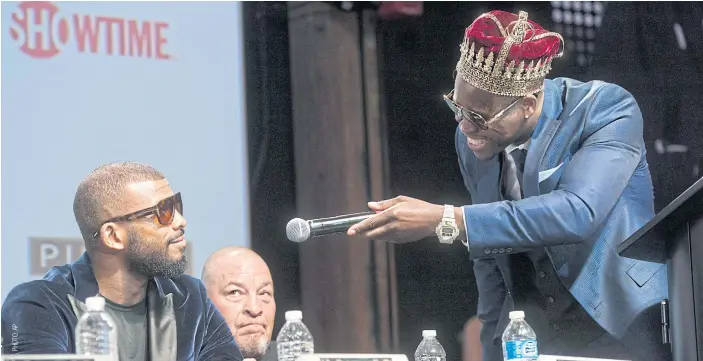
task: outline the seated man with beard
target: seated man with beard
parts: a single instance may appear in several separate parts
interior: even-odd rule
[[[78,320],[86,310],[85,299],[97,295],[105,298],[107,311],[114,319],[117,329],[120,361],[171,360],[242,360],[242,356],[222,316],[209,299],[201,281],[184,274],[186,267],[184,229],[186,225],[180,193],[174,194],[162,173],[147,165],[126,162],[109,164],[96,169],[79,184],[74,201],[74,214],[85,243],[86,251],[75,263],[53,268],[41,279],[21,284],[12,289],[2,306],[2,353],[45,354],[76,353],[74,331]]]
[[[209,296],[225,318],[245,358],[260,361],[277,361],[277,353],[275,342],[271,342],[273,328],[276,309],[272,277],[268,266],[260,256],[250,249],[239,247],[227,247],[212,254],[206,262],[203,271],[202,278]]]

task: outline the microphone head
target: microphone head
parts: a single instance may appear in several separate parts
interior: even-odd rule
[[[311,228],[308,222],[302,219],[298,218],[294,218],[287,223],[286,230],[287,238],[291,241],[298,243],[305,241],[309,239],[311,234]]]

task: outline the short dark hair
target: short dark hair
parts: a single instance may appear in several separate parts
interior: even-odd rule
[[[161,172],[149,165],[133,162],[114,162],[99,167],[90,173],[79,185],[74,198],[73,209],[75,217],[87,249],[93,246],[95,242],[93,235],[105,221],[113,217],[121,215],[125,212],[123,208],[125,194],[127,186],[132,183],[161,180],[165,178]]]

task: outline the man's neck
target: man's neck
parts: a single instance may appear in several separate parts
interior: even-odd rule
[[[114,303],[126,306],[131,306],[138,303],[144,299],[146,295],[148,280],[146,277],[135,275],[128,271],[124,265],[119,265],[120,260],[95,260],[93,269],[99,289],[99,293],[105,298]],[[104,267],[95,267],[96,264],[104,265]]]
[[[527,130],[523,134],[523,135],[516,139],[512,146],[508,146],[511,150],[520,147],[526,149],[533,134],[536,128],[542,113],[543,108],[545,99],[543,91],[537,99],[537,106],[534,112],[530,118],[527,123]]]

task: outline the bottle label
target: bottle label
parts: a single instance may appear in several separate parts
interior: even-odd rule
[[[505,361],[520,360],[537,360],[539,356],[536,340],[511,340],[503,343],[504,359]]]

